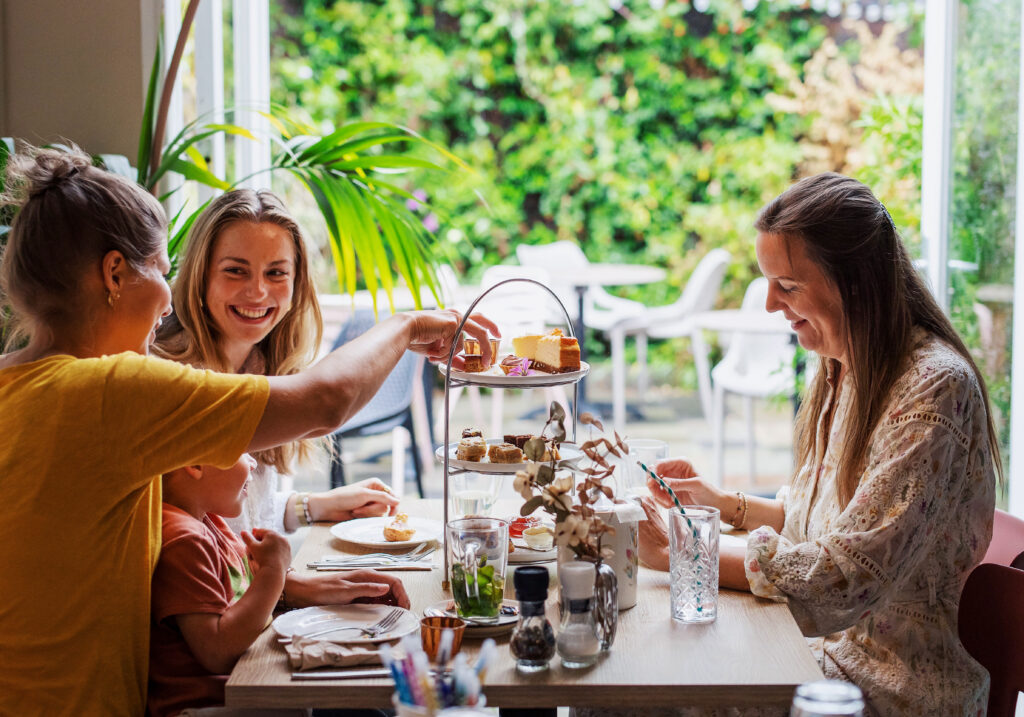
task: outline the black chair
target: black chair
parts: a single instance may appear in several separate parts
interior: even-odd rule
[[[423,466],[417,449],[417,439],[413,424],[412,400],[415,381],[422,381],[423,358],[415,353],[407,351],[370,401],[354,416],[332,435],[334,454],[331,462],[330,479],[332,488],[347,484],[342,459],[342,439],[384,434],[398,427],[404,427],[412,439],[409,446],[417,489],[422,498],[424,494],[422,479]],[[342,327],[332,348],[337,348],[369,330],[376,322],[372,311],[360,310]]]

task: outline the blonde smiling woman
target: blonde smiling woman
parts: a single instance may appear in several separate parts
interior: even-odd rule
[[[215,199],[198,218],[191,231],[172,290],[174,313],[160,329],[153,353],[195,366],[231,373],[290,375],[310,365],[321,342],[322,318],[310,275],[309,251],[300,228],[278,197],[271,192],[242,189],[228,192]],[[303,495],[279,489],[279,474],[291,473],[311,456],[313,442],[305,439],[254,454],[259,464],[240,517],[226,521],[237,532],[258,527],[290,533],[309,519],[337,521],[396,513],[398,501],[383,482],[373,478],[329,491]],[[400,582],[387,574],[373,573],[371,580],[356,574],[307,576],[289,572],[284,593],[290,607],[348,601],[357,597],[381,597]]]

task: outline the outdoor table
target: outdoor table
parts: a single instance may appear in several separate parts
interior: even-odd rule
[[[584,333],[586,329],[585,314],[585,300],[586,294],[592,286],[633,286],[660,282],[666,278],[667,272],[663,268],[649,265],[608,263],[591,263],[585,266],[557,267],[552,269],[552,276],[560,283],[572,285],[578,297],[578,312],[574,327],[574,333],[579,342],[582,360],[586,359]],[[586,377],[579,384],[578,401],[586,411]]]
[[[484,687],[488,707],[536,708],[568,705],[641,709],[659,707],[727,705],[739,706],[788,705],[798,684],[823,679],[822,672],[786,606],[732,590],[721,590],[717,621],[706,625],[683,625],[669,617],[669,573],[640,568],[637,606],[620,614],[615,645],[594,667],[582,670],[565,670],[556,655],[547,671],[526,676],[516,671],[506,635],[497,638],[497,658],[489,669]],[[385,678],[309,681],[293,681],[285,653],[269,628],[238,662],[225,688],[228,707],[301,708],[317,707],[390,708],[393,681]],[[441,556],[436,553],[434,571],[400,572],[415,613],[420,615],[427,606],[451,597],[441,589]],[[306,563],[332,553],[362,554],[371,550],[340,541],[331,536],[328,524],[317,524],[292,563],[297,571],[306,571]],[[440,499],[404,501],[401,509],[411,515],[441,518]],[[493,515],[518,515],[519,500],[499,500]],[[461,650],[473,661],[481,643],[467,635]],[[554,588],[549,597],[549,618],[557,612]],[[511,592],[511,578],[506,581],[507,594]]]

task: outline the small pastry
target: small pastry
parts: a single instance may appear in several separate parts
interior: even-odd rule
[[[520,449],[524,448],[526,441],[533,437],[531,434],[506,434],[503,438],[504,442],[512,444]]]
[[[523,450],[508,442],[500,444],[495,444],[490,446],[488,452],[488,457],[491,463],[500,463],[511,464],[523,462]]]
[[[482,437],[482,433],[481,429],[475,428],[467,428],[462,430],[462,438],[478,437]]]
[[[482,360],[482,355],[478,354],[463,354],[464,362],[463,371],[475,373],[484,371],[484,368]]]
[[[486,443],[482,437],[476,436],[461,439],[457,446],[456,451],[456,459],[465,461],[478,462],[486,455],[487,449]]]
[[[519,376],[525,376],[533,364],[529,358],[523,358],[512,355],[507,355],[500,362],[500,367],[506,375]]]
[[[556,461],[561,459],[558,449],[552,443],[547,443],[541,459],[542,462],[547,461],[556,460]]]
[[[384,527],[383,532],[385,540],[392,542],[405,541],[410,540],[417,530],[408,525],[408,515],[404,513],[398,513],[395,517],[393,521]]]

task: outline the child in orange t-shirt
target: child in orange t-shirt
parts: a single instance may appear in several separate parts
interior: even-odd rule
[[[210,466],[189,466],[163,475],[162,550],[153,578],[148,711],[154,717],[176,715],[187,709],[224,705],[224,686],[235,663],[266,627],[283,589],[291,552],[287,540],[272,531],[257,529],[236,537],[220,517],[236,517],[241,512],[251,471],[257,464],[247,453],[226,471]]]

